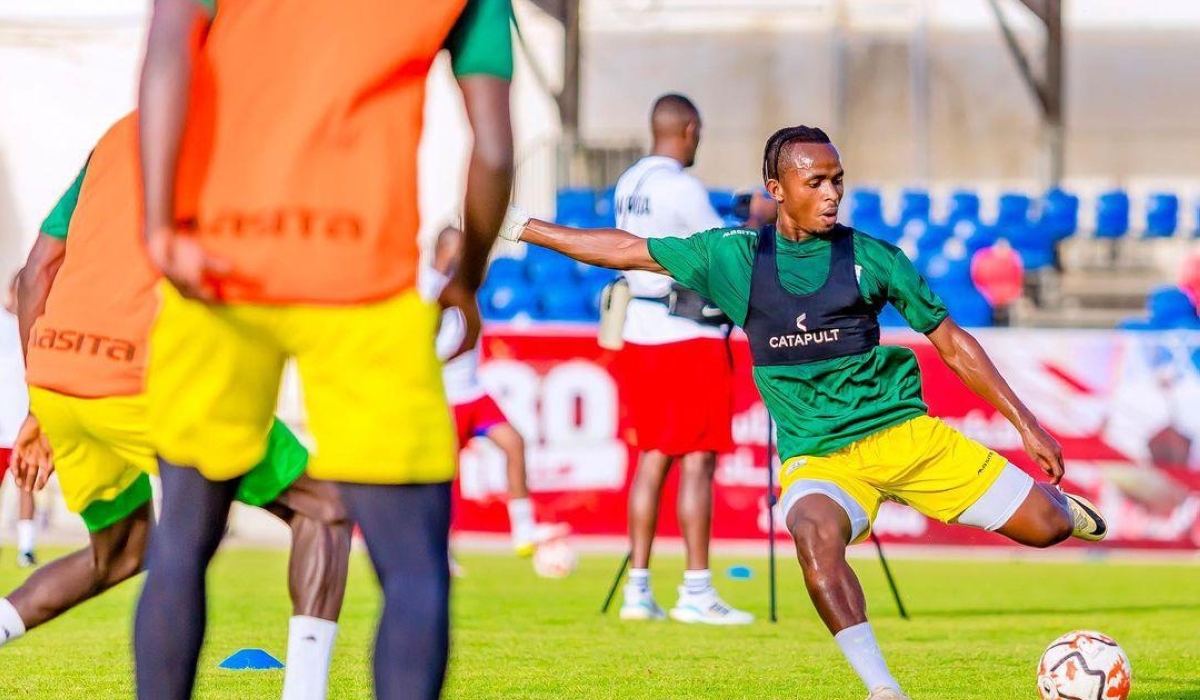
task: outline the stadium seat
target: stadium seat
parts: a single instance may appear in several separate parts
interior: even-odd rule
[[[1116,239],[1125,236],[1129,229],[1130,204],[1128,196],[1124,191],[1111,191],[1100,195],[1097,200],[1095,237],[1103,239]]]
[[[991,306],[983,295],[973,286],[962,286],[955,289],[953,293],[944,295],[943,298],[952,319],[960,325],[968,327],[988,327],[994,325],[994,314]]]
[[[576,262],[558,253],[539,247],[532,246],[527,249],[525,264],[528,280],[535,286],[564,283],[574,281]]]
[[[1145,238],[1163,238],[1173,236],[1177,230],[1179,214],[1179,200],[1176,195],[1167,193],[1155,193],[1150,195],[1147,204]]]
[[[708,194],[710,203],[717,212],[723,218],[732,214],[734,194],[732,191],[724,190],[711,190]]]
[[[1020,254],[1026,270],[1039,270],[1054,264],[1057,256],[1056,249],[1057,239],[1047,225],[1040,222],[1008,227],[1002,232],[1000,237],[1006,238],[1015,250]]]
[[[977,193],[968,191],[958,191],[951,194],[950,208],[947,214],[946,225],[955,226],[961,222],[978,223],[980,212],[980,199]]]
[[[901,196],[901,205],[900,222],[902,226],[913,220],[928,222],[930,218],[931,201],[929,193],[924,190],[905,190]]]
[[[1170,286],[1155,288],[1148,296],[1146,304],[1151,324],[1161,328],[1188,328],[1197,321],[1197,310],[1190,297],[1181,288]]]
[[[526,280],[525,260],[508,257],[497,257],[491,261],[487,274],[488,280],[522,283]]]
[[[851,225],[869,232],[883,224],[882,198],[878,190],[864,189],[857,189],[850,192],[850,219]]]
[[[999,198],[996,226],[1002,230],[1009,227],[1024,226],[1028,223],[1031,201],[1028,196],[1018,193],[1004,193]]]
[[[1078,230],[1079,197],[1059,189],[1052,189],[1046,194],[1041,203],[1040,225],[1057,240],[1062,240],[1071,236]]]
[[[587,291],[580,285],[567,283],[543,286],[536,290],[537,303],[534,317],[539,320],[570,322],[595,321],[599,316],[593,309]]]
[[[501,321],[511,320],[521,315],[533,315],[536,304],[536,300],[531,288],[525,284],[505,282],[485,284],[480,294],[481,302],[481,313],[486,319]]]
[[[886,328],[908,328],[908,323],[899,312],[891,303],[886,303],[882,309],[878,318],[880,326]]]
[[[597,214],[597,202],[595,190],[586,188],[565,188],[558,191],[556,201],[556,207],[555,222],[563,223],[569,220],[590,220],[595,218]]]

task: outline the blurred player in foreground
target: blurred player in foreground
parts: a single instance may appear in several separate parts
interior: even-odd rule
[[[750,624],[754,617],[723,602],[713,585],[709,562],[714,474],[717,454],[732,449],[733,384],[731,358],[726,341],[728,318],[676,313],[682,306],[704,310],[707,302],[681,303],[680,296],[696,293],[673,284],[670,277],[637,269],[624,274],[633,297],[626,312],[618,373],[621,398],[628,414],[633,441],[640,453],[629,496],[630,571],[619,616],[626,620],[657,620],[667,616],[652,594],[649,566],[664,483],[673,466],[679,473],[677,512],[686,552],[686,569],[670,616],[678,621],[718,625]],[[618,179],[615,189],[615,210],[618,227],[644,237],[679,236],[721,227],[723,221],[710,202],[702,181],[687,171],[696,160],[702,125],[699,111],[689,99],[676,93],[659,96],[651,111],[652,153],[636,162]]]
[[[903,700],[907,697],[888,670],[867,618],[863,591],[845,556],[847,545],[864,540],[884,498],[904,503],[933,518],[997,532],[1022,545],[1046,548],[1073,536],[1093,542],[1106,536],[1106,524],[1090,502],[1034,480],[997,454],[929,415],[921,395],[921,377],[914,353],[907,348],[880,345],[877,316],[885,303],[892,303],[914,329],[926,335],[941,357],[971,389],[1002,413],[1017,429],[1032,460],[1057,484],[1065,472],[1060,447],[1016,396],[975,339],[950,319],[943,304],[899,249],[836,222],[844,187],[840,156],[823,131],[804,126],[782,129],[767,141],[762,178],[778,206],[778,228],[716,230],[681,238],[644,239],[616,229],[576,230],[529,218],[511,210],[500,235],[556,250],[583,262],[611,268],[645,270],[669,275],[719,305],[749,336],[756,384],[777,426],[783,494],[781,503],[813,603],[846,657],[870,692],[870,700]]]
[[[25,385],[23,354],[17,317],[18,274],[12,278],[4,305],[5,314],[0,315],[0,486],[9,468],[12,456],[12,447],[22,423],[28,413],[28,392]],[[38,565],[35,551],[36,541],[35,512],[34,494],[18,487],[17,552],[17,565],[26,568]]]
[[[236,487],[264,452],[285,361],[296,359],[315,448],[307,473],[337,483],[350,513],[361,529],[385,597],[374,654],[375,692],[379,698],[437,698],[443,685],[449,645],[449,581],[447,546],[456,443],[434,346],[439,307],[419,293],[417,162],[428,72],[441,48],[448,47],[474,137],[467,177],[462,263],[441,296],[443,304],[462,308],[468,329],[463,346],[474,345],[480,324],[475,296],[511,190],[513,145],[509,109],[511,0],[354,0],[296,3],[282,0],[218,3],[207,0],[157,0],[150,30],[139,96],[146,235],[152,261],[171,283],[160,288],[165,300],[154,330],[149,387],[152,430],[162,475],[164,516],[151,541],[148,572],[134,627],[138,696],[144,700],[181,700],[191,695],[205,628],[205,572],[220,540]]]
[[[151,266],[140,237],[135,116],[130,115],[117,122],[100,140],[85,166],[43,224],[20,279],[19,312],[21,335],[26,341],[31,412],[18,438],[18,479],[25,490],[41,489],[52,468],[57,471],[67,507],[81,516],[91,536],[88,547],[47,564],[0,602],[1,645],[141,572],[152,525],[150,475],[157,471],[147,423],[146,372],[149,331],[159,304],[154,287],[160,278]],[[294,615],[290,622],[283,700],[323,700],[345,586],[350,545],[350,526],[334,485],[305,477],[308,452],[278,420],[270,428],[267,452],[240,483],[236,499],[265,509],[287,522],[292,532],[289,583]]]
[[[478,344],[460,353],[466,330],[462,313],[456,308],[448,308],[443,312],[436,343],[438,355],[444,360],[443,377],[447,397],[452,407],[460,451],[474,437],[486,437],[504,453],[506,460],[508,502],[507,507],[514,551],[521,556],[531,556],[539,543],[567,535],[568,528],[560,524],[538,526],[527,483],[525,442],[481,383],[478,374],[480,355]],[[433,270],[438,278],[430,282],[439,287],[452,277],[461,254],[462,230],[448,226],[439,233],[434,252]]]

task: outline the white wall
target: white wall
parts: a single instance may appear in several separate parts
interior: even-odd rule
[[[0,280],[20,266],[43,218],[79,170],[96,140],[112,122],[134,107],[137,74],[148,13],[146,0],[0,0]],[[466,123],[460,98],[444,57],[430,76],[425,132],[421,150],[421,206],[426,234],[458,214],[468,147]],[[522,202],[537,214],[553,213],[553,147],[559,132],[556,106],[532,76],[523,54],[518,50],[513,90],[514,118],[518,162],[522,164],[517,189]],[[540,65],[561,66],[561,27],[521,2],[517,7],[526,41],[535,45]],[[562,80],[553,69],[550,78]]]

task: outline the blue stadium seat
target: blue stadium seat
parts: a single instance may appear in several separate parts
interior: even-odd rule
[[[1020,255],[1026,270],[1038,270],[1053,265],[1056,259],[1056,246],[1057,240],[1049,228],[1040,222],[1017,226],[1012,226],[1005,229],[1001,232],[1001,237],[1008,239],[1010,244]]]
[[[1095,237],[1103,239],[1116,239],[1125,236],[1129,229],[1130,203],[1128,195],[1123,191],[1110,191],[1099,196],[1097,201]]]
[[[855,189],[850,194],[850,221],[853,226],[870,232],[883,223],[882,199],[880,194],[877,190],[865,189]]]
[[[573,322],[595,321],[599,316],[593,309],[587,292],[581,285],[568,283],[540,287],[537,291],[537,303],[535,318],[542,320]]]
[[[952,237],[953,233],[950,227],[934,225],[928,225],[917,239],[917,247],[920,254],[929,251],[941,251],[946,242]]]
[[[710,190],[708,193],[710,203],[721,217],[725,217],[732,214],[734,194],[732,191],[722,190]]]
[[[999,198],[996,226],[1002,229],[1017,226],[1025,226],[1028,222],[1031,199],[1022,193],[1003,193]]]
[[[530,287],[524,284],[505,282],[485,284],[480,294],[481,302],[481,313],[486,319],[502,321],[511,320],[521,315],[532,315],[536,305],[536,299]]]
[[[1173,236],[1177,230],[1179,214],[1179,200],[1176,195],[1168,193],[1155,193],[1150,195],[1147,204],[1145,236],[1149,238],[1163,238]]]
[[[961,222],[970,222],[975,223],[979,222],[980,206],[980,199],[977,193],[968,191],[956,191],[951,195],[950,206],[946,220],[947,225],[953,226]]]
[[[1041,212],[1039,223],[1046,230],[1057,240],[1062,240],[1071,236],[1078,230],[1079,197],[1059,189],[1052,189],[1046,194],[1041,203]]]
[[[585,220],[594,218],[597,214],[597,200],[595,191],[587,188],[565,188],[558,191],[556,199],[556,208],[555,221],[561,223],[570,220]]]
[[[912,220],[929,221],[930,216],[931,202],[929,193],[924,190],[905,190],[901,195],[901,207],[900,220],[901,226]]]
[[[1148,295],[1146,304],[1149,315],[1149,319],[1152,324],[1161,328],[1187,328],[1197,320],[1197,310],[1190,298],[1181,288],[1171,286],[1157,287]]]
[[[882,309],[878,318],[879,324],[885,328],[908,328],[908,323],[899,312],[891,303],[886,303]]]
[[[530,245],[527,249],[525,265],[529,281],[536,286],[540,286],[548,284],[556,284],[573,281],[576,265],[575,261],[565,256],[550,250]]]
[[[491,281],[522,282],[526,279],[525,266],[525,260],[508,257],[497,257],[491,261],[487,273],[487,279]]]
[[[968,327],[988,327],[994,325],[994,316],[993,309],[984,296],[973,285],[957,287],[953,293],[944,295],[943,299],[952,318],[960,325]]]

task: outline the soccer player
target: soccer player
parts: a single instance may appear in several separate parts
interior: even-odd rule
[[[514,551],[520,556],[531,556],[539,543],[567,535],[567,528],[560,524],[539,526],[535,519],[527,482],[524,440],[483,386],[478,376],[479,360],[478,345],[459,353],[466,330],[462,314],[457,308],[448,308],[443,313],[436,341],[438,356],[445,362],[442,375],[447,397],[452,407],[459,448],[464,448],[474,437],[486,437],[504,453],[506,461],[508,501],[507,506]],[[439,233],[435,246],[431,285],[442,286],[454,273],[461,255],[462,231],[448,226]]]
[[[783,494],[781,503],[811,597],[821,617],[874,700],[907,699],[888,670],[867,618],[862,588],[844,556],[847,545],[864,540],[884,498],[904,503],[935,519],[995,531],[1024,546],[1049,547],[1073,536],[1092,542],[1104,538],[1108,526],[1090,502],[1055,488],[1065,472],[1060,447],[1009,387],[977,341],[948,317],[946,309],[901,251],[862,232],[837,224],[844,175],[838,152],[822,130],[803,126],[781,129],[767,141],[763,163],[763,181],[778,205],[778,228],[713,230],[685,238],[645,239],[620,230],[573,230],[511,212],[500,235],[553,249],[592,265],[665,273],[713,301],[748,333],[756,383],[777,426]],[[877,317],[884,303],[892,303],[915,330],[925,334],[948,366],[975,392],[1002,413],[1017,429],[1031,458],[1050,478],[1052,485],[1038,483],[997,454],[926,414],[916,356],[908,348],[880,345]]]
[[[20,426],[28,412],[28,395],[24,382],[24,368],[17,318],[17,292],[19,273],[12,279],[4,305],[5,314],[0,316],[0,446],[0,483],[8,470],[12,454],[12,448]],[[22,568],[37,566],[36,549],[35,505],[33,494],[18,487],[17,552],[17,565]]]
[[[475,294],[509,198],[512,180],[510,0],[352,0],[298,3],[282,0],[218,3],[214,22],[212,0],[158,0],[152,19],[139,96],[146,235],[153,262],[169,280],[154,335],[149,386],[153,438],[159,455],[164,516],[150,545],[149,571],[136,616],[134,642],[138,696],[144,700],[179,700],[191,694],[205,627],[205,575],[239,482],[264,452],[284,362],[297,360],[314,447],[308,474],[337,482],[351,515],[361,528],[385,597],[374,657],[375,692],[379,698],[436,698],[442,688],[449,644],[447,543],[456,442],[433,344],[440,310],[417,291],[417,159],[427,74],[442,46],[449,48],[474,138],[467,178],[462,262],[440,301],[463,310],[468,329],[463,347],[474,345],[480,325]]]
[[[677,510],[686,552],[686,572],[670,617],[683,622],[722,625],[749,624],[754,616],[727,605],[714,590],[709,564],[713,481],[717,453],[732,449],[732,367],[723,326],[672,314],[668,307],[676,291],[669,276],[636,269],[625,274],[633,298],[628,307],[618,365],[619,386],[639,452],[638,465],[629,493],[630,570],[620,617],[627,620],[655,620],[667,617],[652,595],[649,566],[663,486],[673,463],[680,469]],[[713,207],[703,184],[686,170],[694,164],[700,140],[701,120],[697,107],[683,95],[667,94],[656,99],[651,112],[652,150],[617,179],[615,193],[617,226],[644,238],[688,234],[721,226],[722,220]]]
[[[67,507],[81,516],[91,536],[88,547],[45,565],[0,603],[1,643],[14,639],[140,572],[152,523],[149,475],[157,470],[149,437],[145,378],[150,330],[158,304],[155,287],[159,277],[146,256],[140,233],[135,115],[130,115],[117,122],[99,141],[86,165],[43,224],[21,278],[18,310],[27,356],[31,413],[18,438],[18,477],[27,491],[42,487],[51,467],[56,468]],[[260,462],[239,484],[237,500],[269,510],[287,523],[293,532],[288,584],[293,600],[283,698],[287,700],[322,700],[325,696],[329,666],[346,580],[351,528],[334,486],[304,476],[308,452],[278,420],[269,429],[269,447]],[[163,515],[166,522],[174,517],[168,508]]]

